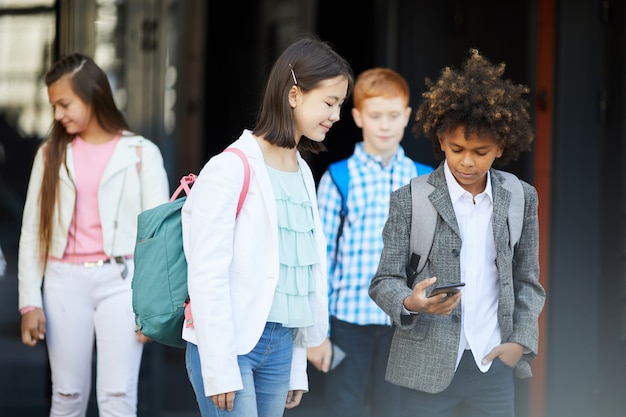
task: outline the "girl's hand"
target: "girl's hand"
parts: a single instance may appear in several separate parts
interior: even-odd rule
[[[287,399],[285,407],[287,409],[291,409],[297,407],[300,403],[303,395],[305,391],[303,390],[290,390],[288,393]]]
[[[211,399],[215,406],[223,410],[231,411],[233,410],[236,391],[231,391],[233,392],[229,392],[210,396]]]
[[[42,308],[36,308],[36,309],[28,312],[22,315],[21,324],[21,331],[22,343],[32,347],[36,345],[39,340],[45,340],[45,325],[46,321]]]
[[[307,349],[307,358],[314,366],[318,370],[325,373],[329,371],[332,358],[332,344],[329,338],[327,338],[318,346]]]
[[[135,333],[137,339],[141,344],[145,344],[152,341],[153,340],[149,337],[144,335],[141,331],[142,330],[136,330]]]

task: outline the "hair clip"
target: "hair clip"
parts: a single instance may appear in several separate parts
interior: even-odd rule
[[[291,73],[294,81],[294,84],[297,85],[298,83],[296,78],[295,73],[291,64],[288,64],[290,68]]]
[[[73,76],[81,70],[84,66],[87,61],[86,59],[82,59],[80,63],[71,73],[72,77]]]

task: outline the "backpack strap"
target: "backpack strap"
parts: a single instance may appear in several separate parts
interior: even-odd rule
[[[346,216],[348,211],[347,206],[347,200],[349,185],[349,180],[348,159],[344,159],[333,163],[329,166],[329,172],[332,180],[339,192],[341,197],[341,201],[342,207],[340,213],[340,215],[342,218]]]
[[[171,196],[169,201],[171,202],[176,200],[181,194],[184,190],[186,195],[189,195],[190,191],[190,188],[196,180],[197,176],[196,174],[191,173],[187,175],[180,178],[180,184]]]
[[[437,212],[427,196],[434,190],[433,186],[427,182],[430,175],[426,174],[412,178],[410,182],[412,205],[412,212],[410,238],[410,254],[407,266],[407,284],[411,289],[416,276],[424,267],[430,251],[434,237],[435,230],[437,222]]]
[[[420,176],[434,171],[434,169],[432,166],[420,163],[421,162],[414,161],[415,166],[417,171],[417,175]]]
[[[504,171],[497,171],[505,178],[502,184],[504,188],[511,192],[511,199],[508,214],[508,223],[510,239],[510,247],[513,251],[516,244],[517,244],[521,235],[524,217],[524,207],[525,203],[524,192],[521,182],[515,175]]]
[[[238,216],[239,212],[240,212],[248,192],[249,185],[250,179],[250,168],[246,157],[243,151],[238,148],[234,147],[230,147],[223,150],[226,151],[233,152],[239,156],[243,163],[244,167],[244,182],[241,190],[237,208],[236,215]]]
[[[348,215],[347,201],[349,185],[349,178],[350,180],[348,165],[348,159],[344,159],[330,164],[328,169],[331,179],[337,188],[339,192],[341,200],[340,220],[336,235],[334,259],[336,264],[337,255],[339,250],[339,242],[342,235],[346,216]]]

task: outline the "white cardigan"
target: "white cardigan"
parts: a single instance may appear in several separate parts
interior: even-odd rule
[[[125,256],[134,254],[137,226],[137,216],[142,211],[163,203],[169,199],[169,185],[161,154],[157,146],[146,138],[125,131],[115,147],[101,180],[98,192],[99,211],[102,228],[104,252],[110,256]],[[37,151],[31,172],[23,215],[19,246],[18,269],[19,309],[29,306],[42,307],[41,287],[43,276],[43,266],[40,262],[38,234],[39,228],[39,196],[42,183],[44,166],[44,145]],[[53,214],[53,232],[50,250],[50,257],[62,258],[67,245],[68,233],[73,213],[76,196],[72,146],[68,145],[66,155],[67,169],[61,164],[59,175],[58,203]]]
[[[274,194],[261,149],[249,130],[245,130],[234,144],[246,154],[250,167],[250,182],[248,194],[237,220],[235,214],[244,176],[242,162],[238,156],[229,152],[219,154],[209,160],[200,173],[182,210],[183,242],[188,264],[188,285],[195,328],[183,328],[183,339],[198,345],[206,396],[243,389],[237,357],[251,351],[260,338],[269,314],[279,274],[279,251],[277,215]],[[314,268],[316,290],[310,300],[313,311],[314,325],[299,331],[294,344],[290,388],[308,390],[306,347],[319,345],[324,339],[328,328],[326,242],[317,209],[315,184],[310,168],[298,153],[298,161],[314,211],[315,236],[320,263]]]

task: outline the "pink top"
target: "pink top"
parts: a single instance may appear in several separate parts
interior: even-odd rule
[[[108,258],[103,249],[103,238],[99,212],[98,197],[99,184],[115,147],[121,136],[117,135],[114,139],[104,143],[95,144],[86,142],[77,135],[71,144],[73,152],[73,161],[75,172],[74,180],[76,189],[76,203],[71,225],[69,229],[68,242],[62,261],[76,263],[94,261]]]

